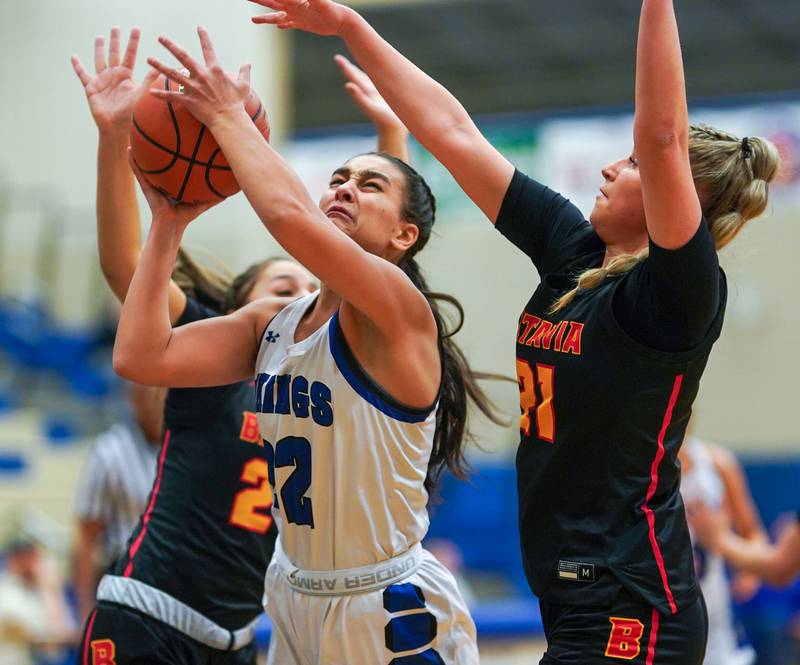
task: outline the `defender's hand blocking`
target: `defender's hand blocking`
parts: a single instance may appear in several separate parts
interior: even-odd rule
[[[124,56],[120,58],[120,28],[115,26],[111,29],[109,50],[107,62],[105,56],[105,38],[101,35],[95,39],[94,48],[95,76],[90,75],[83,66],[77,54],[71,57],[72,66],[84,87],[91,113],[100,132],[107,133],[127,133],[130,129],[133,108],[141,93],[149,88],[157,76],[157,72],[150,71],[140,85],[135,83],[133,74],[140,38],[140,29],[132,28]]]
[[[337,35],[345,19],[352,10],[345,6],[330,0],[248,0],[259,5],[275,10],[274,13],[255,16],[251,20],[257,24],[269,24],[274,25],[281,29],[297,29],[321,35]]]
[[[378,128],[396,128],[407,131],[404,125],[380,94],[370,78],[359,68],[344,56],[337,55],[333,58],[348,81],[345,85],[345,89],[367,118]]]
[[[151,94],[164,100],[182,104],[203,124],[212,129],[214,121],[229,112],[235,112],[243,108],[250,92],[250,73],[251,65],[246,64],[241,67],[237,78],[233,78],[223,70],[219,63],[209,36],[205,29],[199,25],[198,31],[204,62],[200,63],[190,56],[188,52],[167,37],[159,37],[159,41],[183,66],[186,70],[179,70],[168,66],[156,58],[148,58],[148,63],[158,72],[179,83],[182,87],[182,93],[162,90],[152,90]]]

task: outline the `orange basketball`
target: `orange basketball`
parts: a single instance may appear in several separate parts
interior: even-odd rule
[[[144,93],[134,107],[131,143],[134,162],[142,170],[148,181],[176,202],[205,202],[223,199],[239,191],[240,187],[211,132],[180,104],[174,104]],[[267,141],[270,130],[266,113],[257,95],[252,90],[245,109]],[[154,84],[154,88],[177,91],[179,84],[161,75]]]

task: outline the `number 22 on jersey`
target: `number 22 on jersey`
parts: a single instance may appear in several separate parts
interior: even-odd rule
[[[256,457],[251,459],[244,464],[240,478],[248,487],[239,491],[235,496],[229,520],[229,524],[257,533],[266,534],[273,522],[269,510],[272,504],[272,493],[269,483],[269,467],[266,459]]]
[[[520,406],[521,410],[520,429],[526,436],[530,436],[534,419],[537,437],[541,440],[551,443],[555,442],[555,426],[556,422],[553,402],[554,366],[537,363],[534,368],[527,360],[517,358],[516,363],[517,374],[520,393]],[[539,393],[537,397],[537,388]]]

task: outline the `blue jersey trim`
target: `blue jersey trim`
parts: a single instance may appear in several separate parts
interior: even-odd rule
[[[436,407],[436,403],[427,408],[419,409],[402,404],[387,394],[371,379],[360,365],[353,354],[345,338],[339,322],[338,310],[329,323],[330,351],[338,368],[354,391],[366,401],[386,415],[401,422],[414,423],[424,422]]]

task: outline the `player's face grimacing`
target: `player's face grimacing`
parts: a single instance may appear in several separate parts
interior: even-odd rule
[[[638,244],[646,241],[646,222],[638,163],[634,152],[630,156],[609,164],[602,169],[604,182],[596,199],[594,207],[590,215],[590,221],[601,239],[608,245]]]
[[[337,226],[367,251],[395,263],[414,243],[418,235],[417,227],[403,219],[402,214],[405,203],[405,178],[402,172],[392,163],[377,155],[361,155],[352,159],[335,171],[331,177],[329,187],[320,200],[320,208]]]
[[[316,291],[318,287],[310,273],[302,266],[293,261],[287,260],[272,261],[260,274],[247,297],[247,303],[266,297],[273,296],[299,298]]]

